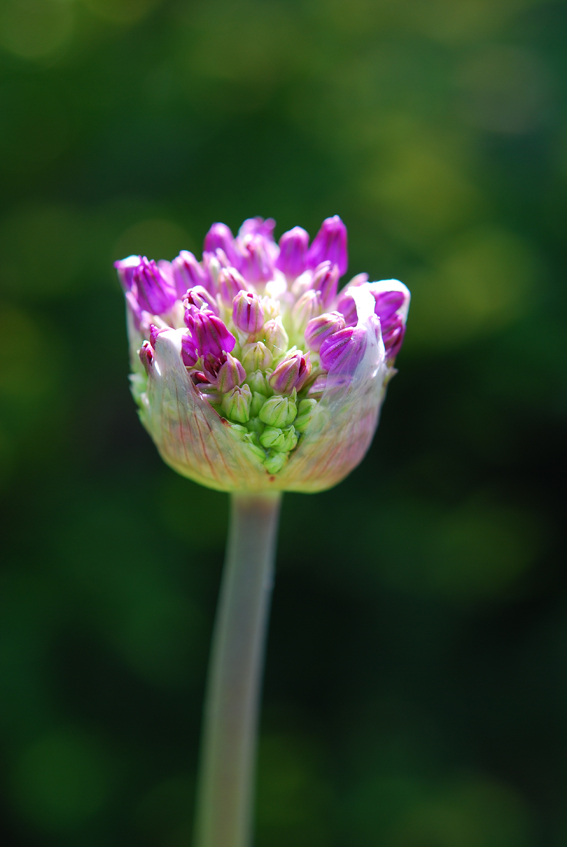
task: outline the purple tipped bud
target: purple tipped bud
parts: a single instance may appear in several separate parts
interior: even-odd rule
[[[196,312],[192,314],[186,312],[186,321],[192,338],[199,353],[204,356],[209,353],[218,358],[225,352],[233,351],[236,341],[234,335],[229,331],[221,319],[215,315],[205,312]]]
[[[262,329],[264,322],[264,309],[259,297],[255,294],[251,292],[247,292],[242,290],[233,298],[233,319],[236,326],[244,332],[252,334],[258,333]]]
[[[152,365],[154,356],[154,352],[151,344],[146,340],[141,347],[139,351],[139,357],[147,373],[149,373],[150,369]]]
[[[292,311],[292,319],[294,326],[298,329],[303,329],[311,320],[322,312],[322,305],[320,291],[310,290],[304,293],[295,304]]]
[[[171,309],[177,298],[175,289],[166,279],[160,271],[155,261],[149,261],[143,256],[133,275],[133,285],[139,306],[143,310],[156,315],[162,315]]]
[[[337,310],[344,315],[345,321],[347,327],[356,325],[358,321],[358,315],[355,301],[348,288],[340,292],[337,302]]]
[[[348,327],[334,334],[323,343],[320,349],[320,358],[322,367],[326,370],[336,373],[353,374],[364,355],[366,348],[366,330],[358,327]]]
[[[200,285],[197,285],[187,291],[184,299],[183,304],[190,312],[199,311],[209,312],[218,316],[219,312],[216,300],[209,292],[206,288]]]
[[[305,331],[305,339],[307,344],[312,351],[318,352],[325,341],[337,332],[345,328],[346,324],[343,315],[338,312],[329,312],[321,315],[310,320]]]
[[[242,273],[247,280],[253,283],[266,282],[272,279],[274,270],[269,243],[265,237],[261,235],[247,235],[243,239],[239,239],[240,255],[241,253],[240,266]]]
[[[199,354],[194,343],[189,334],[183,334],[181,342],[181,354],[183,362],[186,367],[194,367],[199,359]]]
[[[205,237],[204,244],[204,252],[213,253],[218,249],[222,250],[228,259],[230,264],[233,265],[237,263],[237,256],[235,251],[233,234],[228,226],[222,223],[214,223]]]
[[[240,273],[233,267],[229,267],[220,269],[218,277],[218,283],[219,291],[223,300],[227,303],[231,303],[239,291],[246,291],[249,287],[246,281]]]
[[[348,266],[347,241],[347,229],[338,215],[325,219],[310,248],[307,255],[307,267],[314,268],[322,262],[328,260],[338,266],[340,275],[344,274]]]
[[[279,256],[276,262],[276,267],[283,272],[286,276],[295,278],[305,271],[306,267],[308,245],[309,243],[309,235],[303,228],[296,226],[282,235],[279,242],[280,250]]]
[[[285,358],[275,369],[269,379],[269,382],[274,391],[279,394],[290,394],[295,388],[298,392],[308,379],[311,372],[311,364],[308,352],[305,356],[301,351],[296,351]]]
[[[263,236],[269,240],[273,240],[273,233],[276,223],[273,218],[264,219],[260,217],[255,217],[250,219],[245,220],[241,226],[239,232],[239,237],[242,238],[247,235],[253,235],[257,234]]]
[[[329,261],[325,261],[318,265],[315,270],[312,282],[312,288],[320,292],[323,308],[328,307],[334,299],[337,292],[339,276],[339,270],[337,265],[333,264]]]
[[[133,275],[135,270],[141,262],[142,257],[138,255],[132,255],[124,259],[115,262],[114,266],[117,270],[119,280],[125,292],[129,291],[131,289],[133,281]]]
[[[183,298],[187,290],[196,286],[202,286],[207,288],[209,284],[209,278],[206,271],[191,252],[187,251],[181,251],[171,264],[173,280],[179,298]]]
[[[159,334],[165,330],[161,329],[152,323],[150,326],[149,341],[151,346],[155,348],[156,339]]]
[[[217,388],[221,393],[225,393],[242,384],[246,377],[246,373],[241,363],[228,352],[225,361],[219,369],[216,381]]]

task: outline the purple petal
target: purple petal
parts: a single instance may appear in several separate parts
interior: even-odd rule
[[[124,259],[115,262],[114,266],[117,270],[119,280],[125,292],[131,289],[133,281],[133,275],[135,270],[141,262],[142,257],[138,255],[132,255]]]
[[[286,276],[295,278],[305,271],[307,264],[307,254],[309,242],[309,235],[303,228],[296,226],[282,235],[279,242],[280,252],[276,262],[276,267],[283,272]]]
[[[136,295],[137,301],[141,309],[155,315],[162,315],[171,309],[177,298],[176,291],[160,271],[155,261],[149,261],[143,256],[133,275],[132,292]]]
[[[310,248],[307,255],[307,266],[313,268],[327,260],[338,266],[340,275],[344,274],[348,266],[347,241],[347,230],[339,216],[335,216],[325,219]]]
[[[220,248],[226,255],[230,264],[237,265],[237,259],[233,235],[229,227],[222,223],[214,223],[205,237],[204,244],[204,251],[211,253]]]

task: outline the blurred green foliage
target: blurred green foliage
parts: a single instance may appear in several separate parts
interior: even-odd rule
[[[0,725],[3,843],[20,847],[180,847],[189,843],[204,677],[226,531],[227,499],[174,476],[162,463],[138,422],[128,390],[123,304],[111,262],[132,252],[171,259],[182,247],[197,251],[211,222],[222,219],[235,230],[246,216],[275,216],[279,233],[298,223],[314,234],[324,216],[339,213],[349,227],[351,272],[403,279],[413,292],[409,331],[375,443],[363,465],[335,490],[315,496],[286,495],[268,660],[259,767],[257,847],[562,847],[566,842],[567,582],[564,570],[565,423],[567,408],[565,297],[567,6],[545,0],[3,0],[0,5],[0,340],[0,483],[3,516],[0,609]]]

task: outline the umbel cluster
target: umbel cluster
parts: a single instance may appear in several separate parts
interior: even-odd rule
[[[386,385],[404,337],[409,300],[408,288],[396,280],[368,282],[368,274],[358,274],[339,292],[339,282],[348,265],[346,226],[338,216],[327,218],[310,245],[308,232],[296,226],[274,241],[275,221],[258,218],[245,220],[235,238],[227,225],[215,222],[205,237],[202,260],[185,250],[171,261],[155,261],[136,255],[115,263],[126,298],[132,366],[131,386],[143,421],[165,460],[184,475],[221,490],[320,490],[336,483],[360,461],[371,440]]]

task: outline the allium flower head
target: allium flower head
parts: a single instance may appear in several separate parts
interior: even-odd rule
[[[132,369],[132,391],[140,410],[140,417],[166,462],[181,474],[217,490],[258,492],[271,490],[320,491],[337,483],[361,461],[372,439],[388,380],[395,373],[394,362],[403,342],[410,297],[408,289],[398,280],[371,282],[361,273],[337,293],[338,283],[348,264],[346,227],[338,216],[326,219],[310,247],[308,232],[296,226],[274,241],[275,222],[257,217],[246,220],[235,237],[225,224],[215,223],[206,235],[202,260],[185,250],[170,263],[133,255],[115,264],[126,298]]]

